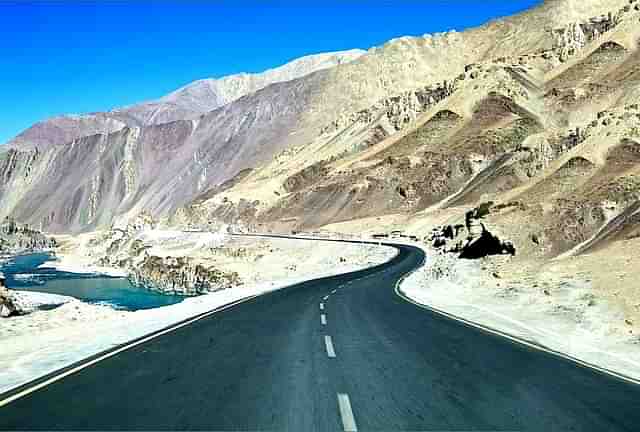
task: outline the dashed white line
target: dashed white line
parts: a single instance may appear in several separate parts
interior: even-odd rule
[[[332,292],[331,290],[331,294],[335,294],[337,291],[335,288]]]
[[[321,323],[322,325],[326,325],[327,323],[326,319],[326,315],[325,314],[321,314]]]
[[[320,303],[320,310],[324,310],[324,303]]]
[[[329,358],[335,358],[336,354],[334,348],[331,337],[327,335],[325,335],[324,340],[325,338],[325,343],[327,354]]]
[[[329,295],[328,295],[322,298],[324,299],[322,300],[326,301],[329,297]]]
[[[337,394],[340,413],[343,425],[344,432],[357,432],[357,427],[353,413],[348,395],[341,393]]]

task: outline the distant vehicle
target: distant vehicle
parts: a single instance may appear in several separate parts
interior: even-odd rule
[[[202,232],[204,231],[200,228],[194,227],[188,227],[184,229],[183,232]]]
[[[377,239],[384,238],[388,238],[388,234],[384,234],[380,233],[382,234],[374,234],[372,237],[372,238]]]

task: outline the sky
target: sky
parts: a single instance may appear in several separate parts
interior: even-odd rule
[[[34,123],[55,115],[102,111],[160,97],[194,80],[245,72],[259,72],[304,55],[355,48],[367,49],[399,36],[432,33],[454,29],[459,31],[482,24],[491,19],[513,14],[536,5],[540,0],[300,0],[292,1],[248,0],[116,1],[0,1],[0,143],[4,143]]]

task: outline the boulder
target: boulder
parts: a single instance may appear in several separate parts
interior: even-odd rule
[[[445,246],[446,244],[446,240],[445,238],[441,236],[438,236],[433,239],[433,241],[432,246],[435,248],[439,248]]]
[[[511,241],[501,241],[498,237],[487,230],[483,223],[481,225],[482,231],[479,237],[470,237],[466,244],[463,247],[459,257],[466,259],[476,259],[492,255],[498,255],[507,253],[513,255],[516,253],[515,247]]]
[[[0,317],[9,317],[22,314],[19,308],[5,284],[5,280],[4,276],[0,274]]]
[[[130,271],[129,280],[136,285],[167,294],[175,294],[191,296],[212,292],[240,285],[242,281],[236,272],[224,272],[214,268],[209,268],[196,263],[192,259],[185,257],[170,257],[146,256],[143,262]]]
[[[454,229],[451,225],[447,225],[443,228],[442,232],[443,236],[448,239],[453,239],[455,235],[454,234]]]
[[[491,233],[481,221],[484,217],[490,213],[494,204],[491,200],[483,203],[478,207],[466,212],[464,224],[447,225],[433,228],[431,233],[427,240],[431,242],[433,247],[444,253],[452,253],[459,254],[460,258],[474,259],[491,255],[508,254],[514,256],[516,253],[516,249],[513,243],[509,241],[502,241],[495,235]],[[465,227],[467,232],[466,240],[462,239],[461,233],[465,231]]]

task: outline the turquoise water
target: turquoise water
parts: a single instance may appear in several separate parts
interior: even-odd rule
[[[125,278],[119,278],[90,275],[81,275],[50,269],[37,268],[42,264],[55,258],[49,254],[43,253],[38,253],[13,257],[5,262],[0,262],[0,272],[4,273],[7,286],[12,289],[50,293],[74,297],[83,301],[96,304],[107,304],[118,309],[133,311],[144,309],[149,309],[181,302],[185,298],[181,296],[160,294],[133,285]]]

